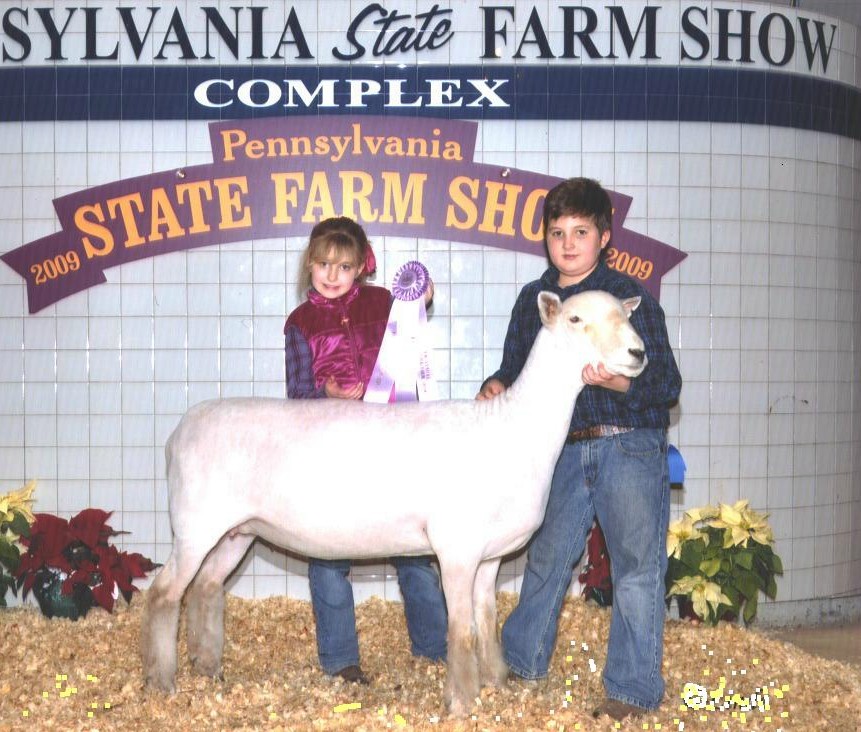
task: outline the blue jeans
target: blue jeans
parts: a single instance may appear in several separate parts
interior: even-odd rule
[[[328,674],[334,674],[348,666],[360,664],[352,587],[348,578],[350,560],[322,560],[312,559],[309,563],[309,578],[313,610],[315,615],[318,655],[322,668]],[[446,657],[447,612],[438,574],[431,565],[429,557],[397,557],[390,560],[396,569],[403,601],[412,654],[443,661]]]
[[[586,538],[596,515],[604,533],[610,558],[614,593],[606,663],[602,679],[608,697],[647,709],[659,707],[665,687],[661,672],[665,610],[666,535],[669,516],[669,492],[666,432],[659,429],[636,429],[630,432],[565,445],[555,469],[544,521],[530,542],[518,605],[505,622],[501,636],[506,660],[514,674],[530,679],[545,677],[555,645],[560,608],[572,578],[572,569],[584,550]]]

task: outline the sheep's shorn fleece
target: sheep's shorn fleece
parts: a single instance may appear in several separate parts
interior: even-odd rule
[[[185,596],[188,655],[200,675],[220,677],[224,639],[223,583],[257,537],[306,556],[331,559],[435,554],[448,609],[446,707],[454,716],[467,717],[483,687],[504,685],[508,672],[497,635],[496,580],[501,558],[523,547],[544,518],[553,470],[564,443],[586,365],[602,363],[612,373],[636,378],[648,363],[643,343],[628,319],[641,302],[639,297],[620,300],[603,291],[586,291],[562,300],[552,292],[540,292],[536,304],[542,325],[519,377],[505,392],[490,401],[462,400],[378,405],[346,400],[223,399],[200,403],[189,409],[166,443],[166,463],[173,550],[149,589],[140,645],[146,681],[153,689],[174,692],[180,603]],[[379,470],[366,469],[374,457]]]
[[[666,628],[664,670],[668,690],[661,708],[641,719],[622,723],[591,719],[591,709],[604,696],[600,677],[605,659],[609,611],[575,597],[566,600],[549,678],[536,684],[511,680],[498,689],[483,689],[480,705],[463,721],[441,717],[446,667],[412,657],[401,604],[374,599],[358,605],[357,616],[363,667],[373,680],[369,686],[348,685],[322,674],[317,664],[312,610],[308,602],[285,598],[245,600],[227,596],[224,682],[193,674],[183,647],[177,677],[177,695],[146,692],[137,648],[143,597],[137,596],[130,607],[120,602],[113,615],[96,608],[79,622],[44,618],[35,607],[0,610],[0,730],[118,730],[167,732],[197,730],[645,730],[721,730],[834,730],[845,732],[861,729],[861,668],[813,657],[785,643],[769,639],[762,631],[721,623],[716,629],[670,620]],[[753,711],[742,717],[731,708],[721,711],[681,709],[684,684],[696,683],[710,690],[719,688],[721,677],[744,698],[760,686],[769,690],[770,712]],[[512,610],[517,596],[503,593],[498,598],[501,620]]]

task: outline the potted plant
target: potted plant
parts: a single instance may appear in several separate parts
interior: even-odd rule
[[[607,551],[606,542],[600,526],[597,521],[592,525],[587,542],[587,560],[578,578],[583,587],[582,594],[585,598],[593,600],[600,606],[605,607],[612,605],[612,581],[610,571],[610,559]]]
[[[20,538],[29,536],[30,523],[34,520],[30,507],[36,483],[31,481],[21,489],[0,496],[0,607],[6,607],[6,594],[9,589],[16,595],[14,576],[20,562],[20,551],[19,542]]]
[[[145,577],[146,573],[160,566],[138,553],[121,552],[108,540],[124,532],[116,532],[106,523],[111,514],[99,509],[87,508],[68,520],[50,514],[38,513],[30,529],[29,536],[21,540],[26,549],[15,572],[18,590],[23,588],[23,598],[32,590],[43,613],[48,617],[59,616],[74,619],[86,615],[90,608],[96,603],[111,613],[116,598],[120,593],[128,603],[137,589],[132,583],[132,579]]]
[[[773,549],[774,536],[765,515],[750,509],[747,500],[741,500],[732,505],[707,506],[687,511],[683,517],[670,525],[667,540],[668,562],[666,582],[668,600],[678,597],[682,616],[689,605],[697,617],[709,625],[715,625],[720,619],[741,617],[748,624],[757,614],[759,592],[773,599],[777,590],[775,576],[783,573],[782,562]]]

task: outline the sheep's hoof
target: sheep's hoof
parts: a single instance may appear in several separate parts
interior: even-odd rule
[[[455,695],[446,701],[449,714],[452,718],[461,719],[468,717],[473,707],[473,700],[465,699]]]
[[[212,678],[218,681],[224,681],[223,671],[221,667],[220,661],[212,659],[205,659],[196,657],[191,659],[191,664],[194,672],[199,675]]]
[[[509,669],[506,663],[500,658],[498,661],[491,663],[486,667],[482,668],[481,673],[481,685],[496,688],[501,688],[505,686],[509,677]]]
[[[489,671],[482,675],[481,682],[483,687],[501,688],[505,687],[508,679],[508,670],[506,666],[505,670]]]
[[[469,712],[469,708],[461,702],[453,701],[449,705],[449,713],[452,718],[457,719],[463,719],[467,717]]]
[[[155,692],[160,692],[170,694],[175,694],[176,692],[175,681],[173,677],[163,676],[154,674],[146,676],[145,680],[145,687],[149,690]]]

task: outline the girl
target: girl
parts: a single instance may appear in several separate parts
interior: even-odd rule
[[[319,222],[312,230],[302,265],[303,284],[309,286],[307,299],[290,314],[284,327],[287,398],[326,398],[361,399],[372,373],[388,321],[392,297],[387,289],[364,284],[364,278],[375,270],[375,259],[363,228],[348,217],[336,217]],[[369,683],[360,667],[352,586],[347,578],[350,568],[349,560],[309,560],[309,581],[317,631],[318,657],[325,672],[353,682]],[[391,560],[397,571],[413,654],[438,660],[446,658],[447,613],[439,579],[428,557],[404,557]],[[425,297],[428,302],[433,294],[431,284]]]

